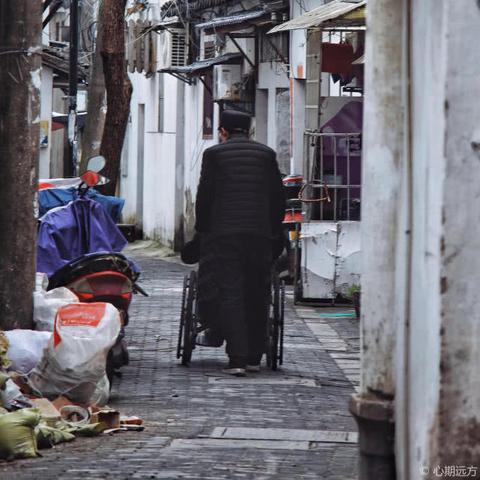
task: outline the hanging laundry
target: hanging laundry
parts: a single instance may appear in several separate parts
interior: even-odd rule
[[[352,73],[352,64],[354,57],[354,50],[352,45],[347,43],[322,43],[322,72],[341,74],[343,76],[350,76]]]

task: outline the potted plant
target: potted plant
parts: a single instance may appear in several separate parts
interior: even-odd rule
[[[349,297],[351,298],[354,305],[356,315],[359,320],[360,318],[360,298],[361,290],[360,285],[356,284],[353,284],[349,289],[348,294],[349,292]]]

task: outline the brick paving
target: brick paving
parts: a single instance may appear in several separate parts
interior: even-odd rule
[[[196,348],[190,368],[180,366],[175,355],[182,282],[188,268],[175,262],[138,256],[137,260],[143,271],[142,285],[152,295],[148,298],[136,297],[131,309],[131,322],[128,329],[131,363],[113,386],[111,404],[124,414],[141,416],[146,422],[146,431],[139,433],[131,432],[78,440],[51,450],[41,450],[42,458],[0,464],[0,479],[201,479],[305,479],[352,480],[356,478],[356,426],[347,409],[348,400],[356,385],[358,374],[358,322],[352,318],[328,317],[328,314],[346,310],[293,307],[290,294],[287,298],[286,317],[285,364],[277,373],[266,370],[243,379],[226,377],[219,372],[226,362],[223,349]]]

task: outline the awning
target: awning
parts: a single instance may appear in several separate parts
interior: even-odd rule
[[[300,29],[305,29],[322,26],[324,28],[359,27],[365,25],[365,11],[366,1],[360,0],[333,0],[333,1],[307,12],[300,16],[275,27],[268,32],[270,34],[285,31]]]
[[[178,25],[183,25],[181,19],[177,16],[173,16],[163,20],[163,21],[153,24],[150,28],[150,30],[155,31],[161,31],[169,28],[170,27],[175,27]]]
[[[68,49],[49,46],[43,46],[41,55],[43,67],[47,67],[53,70],[53,73],[68,80],[70,69]],[[77,67],[78,75],[78,83],[87,83],[88,73],[86,64],[78,63]]]
[[[176,75],[199,76],[207,71],[215,65],[226,64],[237,64],[241,62],[243,56],[240,52],[229,53],[212,58],[194,62],[192,64],[184,66],[174,67],[159,70],[159,72],[168,73]]]
[[[68,124],[68,114],[52,112],[52,130],[57,130],[66,127]],[[76,116],[78,128],[83,128],[85,124],[86,120],[87,112],[77,112]]]
[[[266,17],[270,18],[270,14],[263,10],[254,10],[256,11],[244,12],[224,17],[218,17],[206,22],[203,22],[196,25],[195,28],[199,29],[216,31],[214,30],[224,27],[237,26],[247,28],[252,22],[252,21]]]

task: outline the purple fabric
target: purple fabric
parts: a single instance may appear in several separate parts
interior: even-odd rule
[[[49,211],[40,222],[37,245],[37,271],[45,273],[49,276],[69,262],[86,254],[101,252],[120,252],[126,245],[127,241],[102,205],[90,199],[77,199],[66,206]]]

